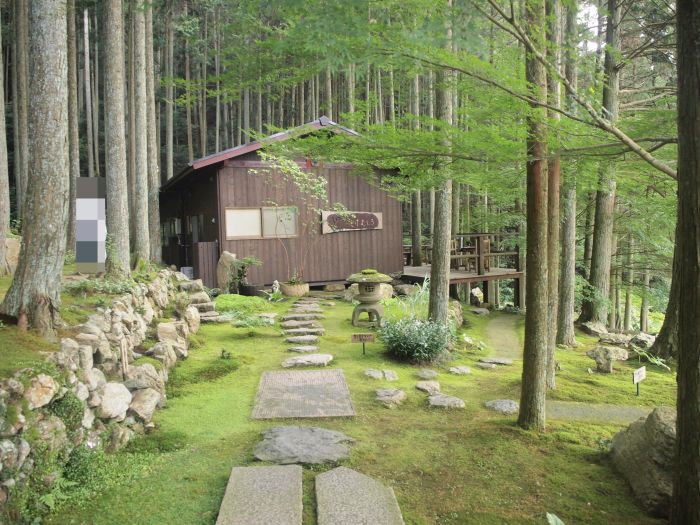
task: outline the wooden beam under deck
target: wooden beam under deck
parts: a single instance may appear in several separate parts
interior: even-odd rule
[[[524,276],[524,272],[508,268],[494,268],[483,274],[479,274],[475,272],[468,272],[464,270],[450,270],[449,281],[450,284],[462,284],[489,281],[511,279],[522,279]],[[412,283],[422,283],[426,277],[430,277],[431,265],[424,265],[420,266],[404,266],[402,279]]]

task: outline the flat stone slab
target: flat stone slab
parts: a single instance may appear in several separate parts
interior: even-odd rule
[[[267,461],[279,464],[319,464],[336,462],[349,458],[350,444],[354,442],[353,438],[339,432],[313,427],[289,426],[279,426],[263,432],[263,440],[255,447],[254,455],[258,460]]]
[[[302,335],[323,335],[326,331],[322,328],[302,327],[300,328],[294,328],[285,330],[284,334],[289,336]]]
[[[436,394],[440,392],[440,386],[439,382],[435,381],[420,381],[416,384],[416,388],[429,394]]]
[[[465,402],[461,399],[456,397],[443,394],[435,394],[428,397],[429,406],[437,408],[445,408],[449,409],[454,408],[465,408]]]
[[[483,369],[491,370],[497,368],[497,365],[492,363],[487,363],[480,362],[476,363],[476,367]]]
[[[326,318],[322,314],[316,313],[288,313],[281,318],[282,321],[297,320],[320,320]]]
[[[493,400],[485,402],[485,407],[491,410],[498,412],[502,414],[510,415],[518,413],[519,409],[519,403],[513,400],[505,399],[500,399],[498,400]]]
[[[311,320],[303,321],[293,320],[288,321],[283,321],[280,325],[283,329],[304,328],[321,328],[322,326],[318,322]]]
[[[397,373],[391,370],[386,370],[368,369],[364,371],[364,375],[370,378],[379,380],[384,379],[388,381],[395,381],[399,379]]]
[[[417,372],[417,375],[419,378],[427,380],[436,378],[438,376],[438,372],[435,371],[430,369],[422,369]]]
[[[477,307],[478,308],[472,308],[471,307],[470,312],[476,315],[489,315],[490,311],[489,310],[485,308],[481,308]]]
[[[470,367],[464,366],[454,366],[456,367],[451,367],[449,368],[449,372],[456,375],[468,375],[472,373],[472,371]]]
[[[384,376],[384,378],[388,381],[397,381],[399,378],[398,374],[394,371],[390,370],[383,370]]]
[[[315,482],[318,525],[405,525],[393,490],[370,477],[345,467],[339,467],[316,476]]]
[[[291,307],[291,310],[299,312],[318,313],[322,312],[321,307],[317,304],[296,304]]]
[[[325,366],[333,360],[333,356],[329,354],[306,354],[302,355],[291,357],[284,361],[281,366],[285,368],[308,366]]]
[[[258,318],[266,319],[273,322],[278,316],[278,314],[273,312],[269,312],[271,313],[262,313],[258,314]]]
[[[216,525],[266,525],[270,524],[283,525],[302,525],[302,467],[292,465],[290,466],[234,467],[231,473],[217,519]]]
[[[293,346],[286,349],[289,351],[299,353],[312,353],[318,351],[318,346],[312,345],[301,345],[299,346]]]
[[[355,412],[352,404],[348,387],[341,369],[331,370],[275,371],[264,372],[261,378],[252,414],[252,419],[297,418],[309,418],[354,416]]]
[[[376,400],[381,403],[385,406],[389,408],[394,408],[402,403],[407,397],[406,392],[400,389],[390,388],[386,389],[376,389]]]
[[[513,365],[513,360],[509,358],[499,357],[484,357],[479,359],[479,362],[488,364],[503,365]]]
[[[298,344],[310,344],[318,342],[318,336],[312,335],[302,335],[298,336],[287,337],[285,340],[287,343]]]

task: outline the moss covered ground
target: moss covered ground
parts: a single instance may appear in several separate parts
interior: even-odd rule
[[[471,376],[440,375],[443,392],[463,398],[467,403],[466,410],[447,412],[427,409],[425,396],[414,388],[416,366],[388,361],[380,344],[369,344],[363,357],[360,345],[350,343],[352,306],[342,302],[328,310],[321,350],[336,356],[331,366],[344,369],[357,415],[350,419],[253,421],[250,415],[261,372],[278,369],[286,354],[279,327],[234,328],[227,324],[203,326],[199,334],[200,346],[175,370],[168,407],[155,415],[156,431],[108,459],[106,474],[80,487],[48,521],[54,524],[214,524],[231,467],[257,464],[251,453],[263,430],[282,424],[315,425],[344,432],[358,440],[346,465],[393,486],[407,524],[500,524],[545,523],[545,512],[555,513],[566,523],[644,524],[661,523],[645,515],[635,504],[626,483],[612,469],[605,447],[620,426],[550,421],[547,432],[538,434],[517,429],[512,418],[485,411],[483,401],[500,398],[518,399],[520,383],[519,366],[504,367],[494,371],[474,370]],[[586,372],[594,363],[584,352],[593,341],[581,335],[581,348],[557,351],[562,368],[557,389],[550,397],[558,399],[646,405],[673,404],[675,376],[651,369],[641,397],[634,396],[629,372],[637,365],[622,364],[618,373],[605,377]],[[391,368],[400,374],[398,385],[409,393],[408,401],[393,411],[375,403],[374,389],[389,384],[364,378],[366,368]],[[305,468],[304,524],[314,524],[313,475],[330,467]],[[466,313],[469,322],[463,333],[485,340],[486,323],[503,313],[482,318]],[[441,368],[456,364],[472,365],[486,352],[459,350],[456,361],[442,364]],[[271,307],[283,310],[288,302]]]

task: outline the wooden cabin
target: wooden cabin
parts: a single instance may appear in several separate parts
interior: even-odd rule
[[[275,280],[286,281],[295,272],[303,271],[302,279],[312,285],[344,282],[347,276],[368,267],[387,273],[401,273],[403,268],[401,207],[399,202],[378,186],[375,174],[357,174],[348,164],[324,164],[304,160],[301,167],[327,179],[328,205],[318,214],[318,204],[302,194],[294,183],[261,160],[258,151],[267,144],[322,130],[338,133],[356,134],[324,117],[303,126],[196,160],[161,187],[160,206],[164,263],[193,268],[194,277],[202,279],[207,286],[216,287],[216,266],[221,253],[228,250],[239,258],[254,256],[262,261],[262,265],[250,267],[248,282],[269,285]],[[332,205],[341,204],[349,213],[335,213]]]

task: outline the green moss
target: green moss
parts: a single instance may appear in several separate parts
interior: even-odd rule
[[[85,405],[73,392],[69,390],[60,398],[53,401],[48,408],[49,412],[61,418],[69,430],[77,430],[81,425],[84,414]]]
[[[137,359],[133,364],[136,365],[150,364],[155,367],[156,370],[161,370],[164,366],[162,362],[154,358],[148,356],[144,356]]]
[[[164,453],[177,451],[187,445],[187,435],[183,432],[171,430],[173,431],[158,431],[152,434],[145,436],[140,436],[130,442],[127,446],[126,452],[138,453],[140,454],[147,453]]]
[[[16,370],[27,367],[38,366],[46,357],[41,353],[58,351],[58,344],[47,341],[37,334],[32,331],[24,332],[18,330],[16,326],[6,325],[0,329],[0,377],[5,377],[9,376]]]
[[[215,298],[216,311],[221,312],[233,312],[243,314],[250,314],[263,312],[269,310],[269,303],[260,297],[248,296],[244,296],[236,294],[221,294]]]

